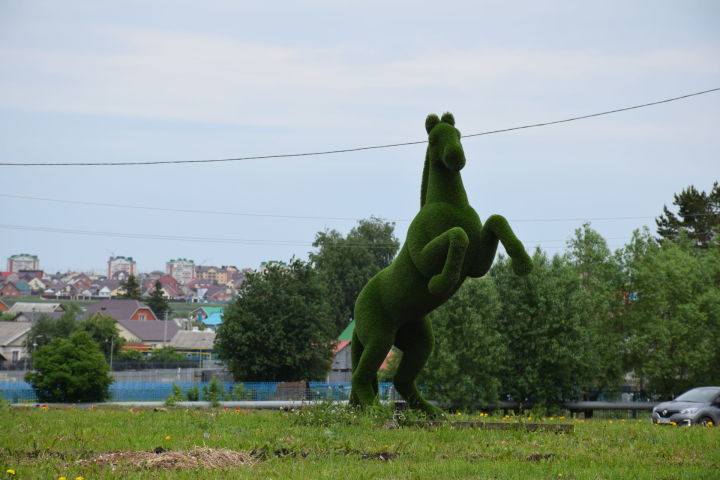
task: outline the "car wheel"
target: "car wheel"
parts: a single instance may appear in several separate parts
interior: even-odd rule
[[[704,425],[705,426],[709,425],[713,425],[714,423],[710,417],[706,416],[701,418],[700,418],[697,423],[700,425]]]

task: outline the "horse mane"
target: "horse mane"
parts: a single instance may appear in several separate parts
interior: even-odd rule
[[[426,154],[422,176],[421,189],[421,209],[425,205],[426,201],[428,185],[429,177],[429,168],[430,170],[429,162],[429,158],[426,152]]]

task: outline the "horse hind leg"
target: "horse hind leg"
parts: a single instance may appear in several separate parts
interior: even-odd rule
[[[394,378],[395,389],[404,397],[410,408],[422,410],[431,416],[438,416],[443,414],[442,410],[426,401],[418,390],[415,381],[420,372],[426,363],[433,349],[434,339],[430,322],[426,317],[419,322],[414,322],[406,325],[397,332],[395,344],[403,353]]]

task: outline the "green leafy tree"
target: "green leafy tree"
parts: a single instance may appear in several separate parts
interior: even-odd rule
[[[100,348],[85,331],[79,331],[72,334],[68,339],[60,338],[55,339],[47,345],[39,348],[33,353],[33,371],[28,373],[25,378],[31,385],[40,401],[45,402],[100,402],[109,399],[109,387],[113,380],[109,373],[109,367]]]
[[[310,254],[310,258],[327,287],[329,300],[332,310],[335,334],[339,334],[348,324],[353,314],[355,301],[361,289],[373,275],[390,264],[397,253],[400,244],[394,233],[395,224],[375,217],[361,220],[344,238],[336,229],[317,233],[313,246],[318,248],[317,252]]]
[[[717,333],[720,329],[720,248],[695,248],[695,241],[688,238],[684,241],[682,231],[677,241],[651,245],[642,256],[629,256],[630,285],[635,298],[627,304],[625,319],[627,327],[627,347],[630,353],[630,367],[641,381],[644,389],[648,394],[668,398],[694,386],[720,383],[720,358],[717,345]]]
[[[534,404],[541,408],[552,408],[562,401],[576,399],[579,395],[579,387],[590,383],[592,363],[588,359],[587,337],[584,333],[584,316],[579,275],[566,259],[557,255],[551,258],[539,249],[533,256],[534,269],[527,277],[518,277],[512,271],[511,263],[506,258],[500,258],[491,270],[501,302],[500,320],[504,341],[510,348],[501,390],[523,404]]]
[[[665,239],[676,240],[680,232],[684,232],[693,242],[697,246],[704,248],[720,246],[720,191],[720,185],[716,180],[710,193],[699,191],[692,185],[685,189],[679,194],[675,194],[673,203],[678,209],[677,215],[670,211],[667,206],[663,206],[663,214],[656,219],[657,229],[658,234]]]
[[[112,356],[116,356],[122,347],[126,342],[120,335],[116,320],[106,315],[99,314],[95,314],[86,319],[77,322],[77,329],[88,332],[92,338],[100,347],[107,359],[111,357],[111,347],[112,349]]]
[[[156,316],[160,319],[164,319],[169,317],[171,313],[171,309],[168,300],[164,294],[162,288],[162,284],[158,281],[156,281],[153,290],[145,301],[145,304],[149,306]]]
[[[118,296],[121,299],[128,299],[141,300],[141,295],[140,286],[137,281],[134,275],[130,275],[126,281],[121,284],[121,285],[125,292]]]
[[[623,347],[624,331],[623,314],[623,276],[621,266],[616,257],[612,255],[604,238],[587,223],[580,228],[576,229],[574,237],[568,241],[568,249],[567,258],[576,271],[580,280],[578,296],[578,305],[582,312],[582,333],[585,337],[585,357],[590,363],[590,370],[592,377],[589,384],[582,386],[584,400],[597,400],[600,394],[616,394],[623,380],[625,357]]]
[[[47,345],[57,338],[69,338],[71,334],[78,329],[78,323],[75,310],[71,309],[63,313],[59,319],[55,320],[43,315],[42,315],[34,322],[28,334],[26,342],[26,347],[31,354],[37,348]]]
[[[264,271],[248,275],[247,279],[240,289],[237,299],[226,308],[222,325],[218,328],[215,346],[219,356],[226,364],[236,380],[249,381],[321,380],[330,368],[334,335],[330,311],[327,302],[325,286],[310,264],[294,259],[287,265],[271,265]]]
[[[500,297],[492,279],[486,277],[478,279],[469,279],[451,299],[430,315],[435,341],[434,350],[418,381],[426,390],[430,398],[464,409],[475,407],[479,404],[492,405],[498,401],[505,367],[510,353],[503,337],[502,327],[499,323],[501,310]]]

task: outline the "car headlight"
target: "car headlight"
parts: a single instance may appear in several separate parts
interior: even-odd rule
[[[696,407],[692,407],[683,410],[680,412],[681,414],[692,415],[696,413],[699,409]]]

